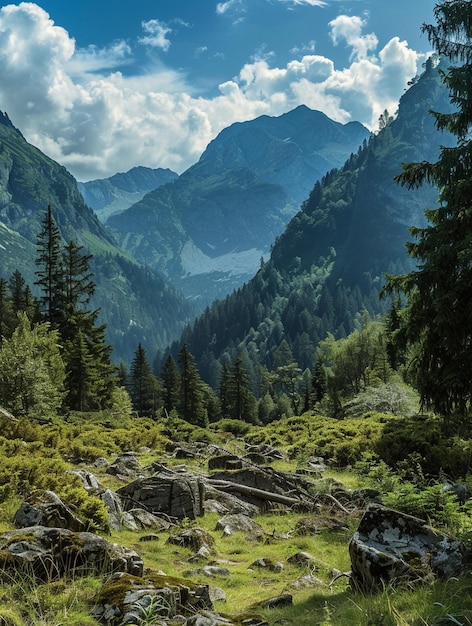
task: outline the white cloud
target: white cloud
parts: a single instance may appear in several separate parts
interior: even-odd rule
[[[226,0],[228,1],[218,3],[216,6],[216,13],[219,15],[223,15],[229,12],[236,10],[244,10],[244,6],[242,0]]]
[[[156,19],[153,19],[142,23],[143,30],[148,34],[145,36],[140,38],[139,41],[142,44],[161,49],[164,51],[168,51],[171,43],[167,36],[172,30],[168,25]]]
[[[277,67],[270,53],[255,59],[243,66],[236,77],[222,83],[216,96],[204,97],[195,93],[183,75],[169,69],[156,59],[138,75],[128,76],[116,70],[133,59],[131,44],[118,42],[105,49],[92,48],[76,49],[75,42],[62,27],[56,26],[45,11],[33,3],[25,3],[0,8],[0,109],[6,112],[28,140],[62,164],[81,180],[107,176],[134,166],[169,167],[179,172],[193,164],[217,133],[234,122],[250,119],[262,114],[279,115],[303,103],[343,122],[357,120],[376,129],[379,116],[386,107],[393,114],[401,90],[416,73],[420,57],[404,42],[395,37],[379,50],[375,35],[363,35],[364,23],[360,18],[340,16],[330,24],[333,40],[345,43],[352,51],[350,65],[337,69],[331,59],[310,53]],[[169,27],[159,22],[148,23],[148,37],[163,51],[168,45]]]
[[[293,5],[307,5],[311,6],[324,7],[328,5],[328,3],[324,0],[279,0],[280,2]]]
[[[351,58],[366,58],[370,52],[375,51],[379,43],[375,34],[362,35],[362,30],[365,25],[364,20],[357,16],[352,16],[340,15],[329,23],[331,30],[330,35],[335,45],[339,44],[343,39],[351,49],[352,47]]]

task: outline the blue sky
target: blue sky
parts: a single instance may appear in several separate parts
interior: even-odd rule
[[[420,71],[430,47],[426,37],[421,34],[421,23],[433,21],[433,0],[188,0],[45,0],[37,3],[28,2],[0,5],[0,105],[28,140],[69,169],[80,180],[99,178],[140,165],[170,168],[180,173],[196,161],[206,146],[225,126],[264,114],[277,116],[301,104],[324,111],[327,115],[343,123],[356,119],[374,130],[379,116],[386,107],[393,114],[409,80]]]

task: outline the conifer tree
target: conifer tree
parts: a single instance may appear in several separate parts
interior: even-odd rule
[[[158,379],[153,375],[151,365],[148,359],[146,351],[140,342],[131,364],[128,384],[128,388],[134,409],[139,416],[154,415],[158,402]]]
[[[179,405],[180,389],[180,373],[173,357],[170,353],[164,363],[162,370],[162,377],[164,390],[163,395],[163,403],[165,411],[169,414],[173,410],[177,410]]]
[[[36,277],[35,284],[39,286],[41,291],[40,303],[44,320],[49,322],[53,328],[59,328],[63,306],[62,298],[63,294],[61,235],[53,216],[51,206],[49,205],[42,223],[42,227],[37,238]]]
[[[470,1],[458,0],[445,0],[434,7],[435,24],[423,25],[423,31],[447,67],[441,70],[443,81],[449,89],[451,103],[456,106],[453,113],[432,112],[437,129],[448,131],[457,137],[457,145],[451,148],[442,147],[437,162],[405,163],[403,171],[398,177],[398,182],[410,188],[416,188],[427,182],[438,187],[439,193],[438,207],[424,211],[430,224],[424,228],[410,228],[415,240],[407,245],[409,254],[417,261],[417,268],[408,274],[389,278],[387,292],[404,291],[408,300],[397,339],[401,345],[412,346],[415,383],[420,393],[423,407],[432,409],[446,417],[471,414],[472,403],[472,193],[472,6]]]
[[[228,383],[228,390],[230,417],[249,422],[254,422],[257,408],[254,396],[250,390],[250,381],[249,376],[242,363],[242,358],[238,356],[235,360],[231,368]]]
[[[204,399],[203,384],[195,364],[193,356],[188,350],[185,343],[179,353],[179,361],[181,372],[181,387],[179,409],[179,413],[183,419],[192,424],[204,427],[208,425],[208,416],[204,404]]]
[[[66,364],[68,387],[67,406],[72,409],[89,411],[106,408],[111,402],[112,391],[115,385],[114,369],[111,363],[111,348],[106,341],[106,326],[97,324],[99,310],[88,310],[87,306],[95,290],[95,284],[89,266],[91,256],[82,253],[82,247],[71,241],[63,249],[63,289],[61,319],[59,328],[64,348],[64,360]],[[81,381],[81,377],[86,377]]]

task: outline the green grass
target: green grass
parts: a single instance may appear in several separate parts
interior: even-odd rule
[[[472,577],[470,573],[461,578],[407,590],[388,588],[375,595],[362,595],[351,590],[348,576],[336,576],[334,570],[345,573],[351,568],[347,544],[357,527],[362,509],[348,515],[338,510],[326,507],[311,515],[319,531],[313,535],[297,535],[297,522],[309,515],[279,509],[259,516],[255,520],[264,530],[262,538],[250,540],[240,532],[228,537],[215,529],[219,515],[211,513],[193,521],[185,520],[182,527],[199,527],[211,532],[215,540],[215,552],[209,563],[226,567],[232,574],[228,577],[192,576],[192,581],[223,588],[226,594],[226,602],[215,602],[215,610],[225,615],[253,611],[263,614],[271,626],[286,623],[296,626],[435,626],[449,624],[472,625]],[[85,416],[82,424],[79,415],[72,415],[71,423],[57,422],[42,425],[23,422],[4,427],[0,447],[0,465],[6,466],[12,457],[17,457],[19,471],[23,465],[21,450],[26,449],[29,462],[44,455],[44,468],[49,467],[47,460],[57,460],[57,468],[67,467],[62,458],[91,445],[98,446],[105,457],[112,462],[120,450],[136,449],[151,442],[151,451],[137,455],[143,467],[153,461],[165,462],[170,466],[183,463],[163,453],[165,443],[164,426],[147,420],[135,420],[110,426],[106,416]],[[59,581],[37,587],[24,577],[20,580],[6,581],[0,588],[0,625],[9,626],[90,626],[96,623],[91,614],[94,598],[103,581],[95,577]],[[140,538],[150,532],[113,531],[106,539],[136,550],[143,559],[147,571],[164,571],[168,576],[185,577],[186,571],[208,563],[191,563],[191,550],[166,543],[168,535],[180,533],[181,527],[169,532],[160,532],[157,541],[140,542]],[[397,485],[391,479],[390,470],[372,455],[356,470],[331,466],[317,484],[320,492],[328,491],[333,481],[340,482],[347,491],[374,484]],[[327,449],[336,445],[336,436],[327,444],[328,433],[335,432],[336,423],[330,419],[324,426],[318,416],[312,420],[299,418],[293,421],[289,439],[283,439],[283,424],[271,425],[267,434],[292,451],[297,445],[296,432],[315,449],[317,444],[314,433],[319,432]],[[14,481],[7,490],[9,475],[3,471],[0,492],[7,495],[0,504],[0,532],[11,531],[13,516],[25,494],[13,492],[20,484]],[[259,608],[261,602],[283,593],[291,593],[294,603],[288,607],[268,610]],[[307,462],[304,453],[293,458],[275,462],[271,467],[290,472]],[[106,487],[115,490],[124,483],[91,464],[89,468]],[[258,557],[284,563],[281,572],[250,567]],[[308,574],[316,576],[322,583],[309,588],[293,588],[294,581]],[[27,472],[28,490],[44,484],[45,479],[34,464],[35,472]],[[311,554],[314,562],[301,567],[289,562],[290,557],[301,551]],[[338,433],[344,443],[353,424],[340,422]],[[235,439],[224,442],[227,450],[241,453],[241,441]],[[189,470],[207,471],[201,460],[186,461]],[[440,511],[445,524],[453,518],[447,503]],[[432,489],[421,492],[433,515],[437,501],[425,498]],[[344,528],[329,528],[329,521],[335,516]],[[372,420],[376,429],[384,423],[378,415]],[[456,509],[453,516],[463,515],[465,523],[469,515]],[[262,430],[248,432],[249,437],[262,436]],[[410,498],[404,501],[411,506],[419,504]],[[415,489],[410,486],[413,495],[417,498]],[[369,431],[366,422],[362,430]]]

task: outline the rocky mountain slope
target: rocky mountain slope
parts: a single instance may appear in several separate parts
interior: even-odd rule
[[[123,211],[142,199],[145,194],[165,184],[172,182],[178,178],[178,174],[169,169],[158,168],[156,169],[140,166],[133,168],[125,173],[118,173],[108,178],[94,180],[86,182],[78,182],[78,187],[87,205],[93,209],[101,221],[105,223],[109,216]]]
[[[220,133],[209,145],[197,163],[186,171],[172,184],[165,185],[149,193],[139,202],[120,214],[111,216],[108,223],[121,245],[137,260],[161,271],[202,307],[218,297],[222,297],[251,277],[258,268],[261,256],[267,255],[270,247],[306,198],[315,181],[332,168],[340,166],[369,135],[366,128],[355,122],[343,125],[331,120],[322,113],[302,106],[279,117],[262,116],[252,121],[234,124]]]
[[[74,179],[66,169],[52,160],[26,141],[19,130],[14,128],[6,114],[0,113],[0,276],[8,278],[17,268],[32,287],[35,279],[36,241],[48,204],[51,208],[65,243],[73,240],[94,256],[92,266],[97,287],[94,305],[101,309],[101,322],[108,324],[108,337],[114,348],[114,359],[129,362],[139,342],[152,352],[179,334],[185,322],[192,318],[193,310],[183,295],[160,276],[148,269],[144,269],[130,257],[122,252],[110,234],[90,208],[86,206]]]

